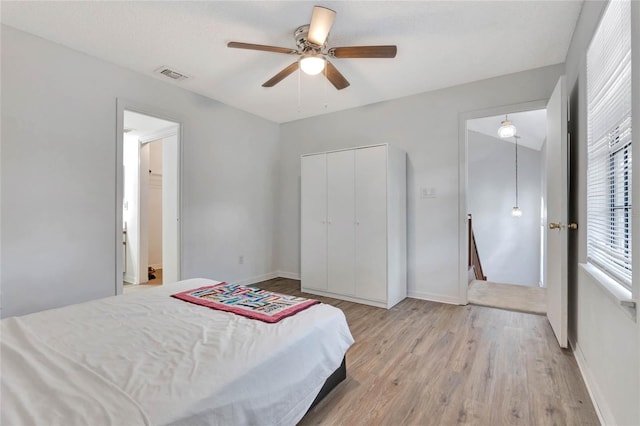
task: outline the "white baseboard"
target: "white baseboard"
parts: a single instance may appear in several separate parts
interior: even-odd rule
[[[231,284],[244,285],[248,285],[280,277],[289,279],[300,280],[300,276],[299,273],[288,272],[284,271],[274,271],[276,272],[271,272],[260,275],[231,282]]]
[[[460,298],[456,296],[450,296],[423,292],[409,291],[407,297],[436,302],[449,304],[460,305],[465,305],[464,301]]]
[[[123,278],[123,281],[128,284],[137,284],[135,281],[135,277],[130,275],[125,274]]]
[[[307,288],[301,288],[302,293],[309,293],[315,295],[323,296],[336,299],[345,300],[350,302],[359,303],[386,309],[388,309],[392,306],[387,306],[386,302],[379,302],[350,296],[342,295],[337,295],[333,293],[320,290],[311,289]]]
[[[579,344],[576,343],[574,348],[572,344],[573,353],[584,381],[593,405],[601,425],[616,424],[615,419],[604,399],[601,392],[590,371],[586,360]]]
[[[264,281],[278,277],[278,274],[275,272],[272,272],[264,274],[231,282],[231,284],[242,285],[247,285],[254,284],[259,282]]]
[[[277,271],[277,276],[280,277],[289,279],[300,280],[300,274],[298,273],[282,271]]]
[[[150,265],[149,266],[155,269],[162,269],[162,264],[152,264]]]

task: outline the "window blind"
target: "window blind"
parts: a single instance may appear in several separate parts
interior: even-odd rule
[[[627,288],[631,289],[632,257],[631,219],[632,208],[631,187],[632,163],[631,146],[632,142],[631,125],[631,38],[630,1],[609,1],[609,3],[587,52],[588,159],[587,168],[587,251],[588,261],[614,278]]]

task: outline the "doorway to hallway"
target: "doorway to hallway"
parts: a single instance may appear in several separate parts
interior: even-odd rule
[[[123,291],[138,285],[159,285],[180,280],[179,202],[180,126],[178,122],[163,119],[124,108],[123,113],[122,161],[123,167],[122,198],[122,277]]]
[[[467,209],[469,213],[470,273],[468,297],[469,303],[542,314],[546,313],[544,273],[544,241],[543,214],[545,210],[545,188],[546,110],[542,108],[527,111],[515,112],[467,120]],[[514,126],[516,132],[512,135],[499,135],[499,130],[509,125]]]

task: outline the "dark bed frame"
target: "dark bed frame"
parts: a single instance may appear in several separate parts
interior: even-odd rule
[[[325,382],[319,393],[311,405],[307,413],[312,409],[325,397],[341,382],[346,378],[346,360],[347,359],[343,358],[341,365],[331,374]]]

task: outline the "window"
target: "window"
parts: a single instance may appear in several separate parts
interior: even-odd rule
[[[588,157],[587,170],[587,260],[627,288],[631,290],[632,252],[631,222],[632,214],[632,195],[631,72],[630,0],[609,3],[587,52]]]

